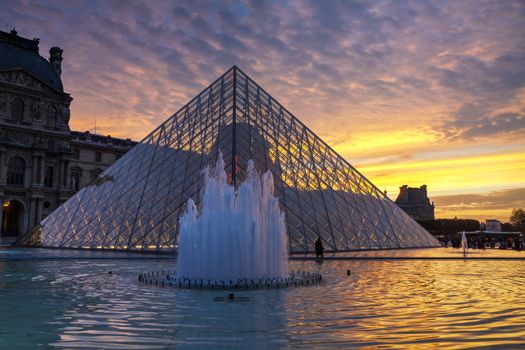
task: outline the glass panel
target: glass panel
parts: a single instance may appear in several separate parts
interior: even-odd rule
[[[223,154],[230,180],[243,181],[247,160],[253,159],[260,172],[269,170],[274,174],[275,192],[285,213],[291,252],[312,251],[315,239],[320,235],[327,251],[432,246],[437,245],[437,241],[332,149],[238,68],[232,68],[153,131],[132,149],[45,219],[40,227],[22,239],[23,244],[41,246],[143,250],[176,250],[178,220],[189,197],[199,203],[203,180],[203,169],[214,163],[220,150]],[[25,165],[12,163],[8,169],[8,184],[23,181]]]

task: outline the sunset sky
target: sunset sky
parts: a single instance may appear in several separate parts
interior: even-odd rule
[[[98,133],[139,140],[234,64],[236,64],[381,189],[385,189],[394,201],[400,185],[428,186],[429,196],[436,204],[436,216],[483,219],[496,218],[507,222],[512,208],[525,206],[525,1],[350,1],[194,2],[159,1],[137,2],[111,1],[57,1],[41,2],[0,0],[0,22],[3,31],[15,27],[21,37],[40,37],[40,54],[47,58],[51,45],[64,49],[62,69],[65,90],[73,96],[71,125],[74,130],[94,130],[95,119]]]

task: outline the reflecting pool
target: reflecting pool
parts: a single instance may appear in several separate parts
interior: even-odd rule
[[[235,291],[236,299],[228,302],[227,291],[178,290],[142,285],[136,280],[140,272],[175,268],[176,261],[167,257],[82,252],[33,249],[0,249],[0,349],[21,348],[33,349],[38,348],[225,348],[373,348],[382,347],[405,349],[438,348],[442,349],[495,347],[516,348],[525,344],[525,260],[327,260],[321,263],[309,260],[290,260],[290,269],[317,272],[323,274],[323,282],[314,286],[269,290]],[[434,249],[428,250],[373,252],[372,257],[419,257],[455,256],[460,250]],[[525,259],[525,252],[487,250],[479,253],[483,257],[499,256]]]

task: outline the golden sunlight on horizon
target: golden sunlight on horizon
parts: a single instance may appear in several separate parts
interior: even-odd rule
[[[429,199],[436,202],[435,214],[437,218],[460,217],[482,220],[495,218],[507,222],[512,208],[525,206],[524,199],[517,199],[516,192],[525,188],[525,143],[510,132],[497,137],[487,136],[461,136],[461,129],[449,128],[451,110],[459,110],[462,106],[456,101],[440,105],[430,104],[426,96],[417,96],[398,100],[391,96],[369,96],[359,104],[342,104],[338,113],[334,115],[326,108],[330,107],[326,100],[321,99],[308,102],[301,98],[301,92],[290,93],[271,80],[267,86],[263,75],[261,85],[281,101],[300,120],[381,190],[386,190],[392,200],[396,199],[400,186],[418,187],[424,184],[428,186]],[[72,105],[71,126],[73,130],[94,132],[95,123],[99,134],[139,141],[183,106],[203,88],[213,81],[214,77],[209,77],[209,82],[199,78],[199,88],[174,89],[168,93],[170,98],[159,104],[148,104],[157,99],[163,87],[157,86],[123,102],[118,97],[124,97],[136,87],[131,86],[116,91],[114,97],[97,100],[81,91],[71,90],[75,100]],[[143,74],[131,68],[124,71],[131,76]],[[323,95],[319,89],[312,87],[310,93],[319,96]],[[462,198],[474,194],[482,196],[478,199]],[[516,103],[517,108],[523,105],[523,100],[519,97]],[[391,83],[388,78],[382,77],[381,82]],[[499,192],[497,204],[493,197]],[[496,110],[503,113],[509,110]]]
[[[479,141],[471,144],[468,140],[447,140],[442,134],[428,126],[418,126],[396,125],[396,120],[385,120],[384,124],[367,127],[353,119],[341,117],[341,127],[334,132],[327,131],[325,126],[318,124],[319,119],[314,119],[315,128],[313,130],[351,164],[381,190],[386,190],[391,199],[395,200],[402,185],[418,187],[426,183],[430,200],[436,202],[435,217],[442,218],[453,217],[472,218],[480,220],[496,218],[504,222],[508,221],[512,207],[523,206],[523,202],[509,200],[506,207],[500,203],[496,206],[492,205],[490,198],[484,198],[483,202],[465,201],[459,196],[475,194],[486,196],[495,191],[517,190],[525,187],[525,146],[520,143],[509,146],[506,139]],[[121,115],[115,114],[116,108],[103,113],[101,106],[87,105],[85,100],[77,99],[73,105],[72,128],[81,131],[89,130],[94,132],[95,115],[107,115],[107,118],[97,118],[97,133],[139,141],[183,105],[163,106],[161,111],[150,111],[144,116],[132,110],[123,111]],[[456,196],[457,202],[451,203],[446,197]]]
[[[440,145],[440,135],[429,129],[416,128],[412,129],[370,132],[352,134],[352,128],[350,124],[347,132],[353,135],[348,142],[336,142],[333,148],[381,190],[386,190],[392,200],[396,199],[400,186],[405,185],[416,188],[426,183],[430,200],[436,202],[436,218],[460,217],[483,220],[495,218],[507,223],[513,205],[509,202],[507,208],[493,207],[485,207],[487,202],[463,202],[460,196],[473,194],[484,195],[497,191],[525,188],[525,152],[517,148],[509,148],[504,145],[483,145],[470,149],[468,145],[459,143],[455,145],[446,144]],[[135,140],[140,140],[164,120],[149,118],[127,116],[118,119],[97,119],[97,132],[123,138],[130,137]],[[72,121],[72,127],[82,131],[93,130],[94,122],[89,128],[89,119],[79,118]],[[442,197],[458,196],[458,203],[442,203]],[[330,135],[318,135],[330,143]]]
[[[395,200],[399,191],[399,187],[406,184],[412,187],[418,187],[424,184],[428,185],[428,193],[430,200],[436,201],[436,218],[445,218],[457,217],[466,218],[474,218],[480,220],[492,219],[496,218],[504,222],[508,221],[512,207],[510,201],[507,208],[486,208],[482,206],[490,204],[488,198],[483,202],[463,203],[460,196],[473,195],[486,195],[493,192],[525,188],[525,152],[520,151],[506,154],[486,154],[482,155],[450,157],[443,159],[423,159],[419,160],[407,159],[403,161],[382,163],[378,165],[365,165],[358,167],[359,171],[372,181],[380,190],[386,190],[391,199]],[[440,205],[440,198],[455,195],[459,202],[453,205]]]

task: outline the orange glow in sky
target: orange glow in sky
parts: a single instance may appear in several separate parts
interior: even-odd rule
[[[418,187],[426,183],[430,199],[436,202],[436,217],[494,218],[507,222],[512,208],[525,207],[525,44],[525,4],[520,1],[487,2],[467,1],[398,3],[394,2],[365,2],[356,7],[350,2],[289,2],[284,6],[278,2],[268,2],[263,7],[249,2],[232,6],[195,3],[158,2],[154,5],[107,2],[102,8],[91,2],[38,3],[12,2],[0,12],[0,22],[16,28],[21,36],[40,38],[40,54],[45,57],[51,45],[63,48],[62,79],[66,90],[72,97],[71,129],[93,132],[96,120],[97,133],[140,140],[233,65],[237,65],[375,184],[395,200],[400,186]]]

